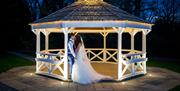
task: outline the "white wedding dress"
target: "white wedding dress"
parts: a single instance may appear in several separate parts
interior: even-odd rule
[[[76,58],[74,65],[73,63],[72,74],[72,80],[75,82],[82,84],[88,84],[98,82],[102,80],[110,80],[113,78],[109,76],[102,75],[96,72],[91,65],[89,60],[86,54],[86,52],[83,44],[82,42],[82,46],[79,49],[79,51],[76,56],[77,56],[77,60]]]

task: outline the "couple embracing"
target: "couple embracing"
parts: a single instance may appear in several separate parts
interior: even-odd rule
[[[110,80],[113,78],[108,76],[107,76],[97,73],[93,68],[90,63],[90,61],[86,54],[86,53],[82,37],[80,35],[76,35],[72,33],[71,32],[70,37],[68,43],[68,58],[70,65],[70,76],[72,81],[75,82],[82,84],[89,84],[98,82],[102,80]]]

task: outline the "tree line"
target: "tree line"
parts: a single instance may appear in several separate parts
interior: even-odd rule
[[[104,0],[104,1],[114,5],[134,15],[142,18],[147,21],[155,23],[155,22],[166,23],[172,23],[176,22],[176,18],[179,16],[176,16],[176,15],[180,6],[180,1],[178,0]],[[25,5],[26,8],[28,8],[31,14],[32,19],[35,20],[36,20],[45,16],[51,13],[68,5],[76,1],[77,0],[22,0]]]
[[[155,24],[152,29],[152,31],[148,36],[148,44],[152,46],[148,46],[149,52],[150,50],[151,55],[164,55],[166,56],[170,54],[178,56],[179,46],[178,41],[179,43],[179,30],[178,32],[179,26],[178,27],[179,21],[177,21],[177,20],[180,9],[180,1],[178,0],[104,0],[104,1],[116,6],[130,13],[147,21]],[[4,16],[6,20],[5,19],[4,24],[7,26],[3,26],[6,30],[1,33],[0,35],[0,39],[2,43],[1,48],[3,50],[35,50],[35,35],[31,32],[31,28],[28,24],[47,15],[72,3],[76,1],[77,0],[6,0],[5,2],[5,6],[3,6],[3,10],[5,11]],[[162,50],[160,54],[158,50]],[[5,37],[2,35],[6,35]]]

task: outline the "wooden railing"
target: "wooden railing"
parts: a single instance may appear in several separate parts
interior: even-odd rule
[[[131,53],[125,54],[122,56],[123,60],[121,60],[123,66],[122,71],[122,73],[120,73],[122,76],[121,80],[122,79],[123,79],[137,75],[141,74],[145,74],[146,72],[146,63],[147,59],[146,57],[146,53],[140,52],[135,52]]]
[[[84,50],[86,50],[88,58],[90,59],[90,61],[107,62],[118,62],[117,56],[118,52],[117,49],[108,48],[104,50],[103,48],[87,48]],[[55,57],[55,55],[60,56],[61,54],[61,58],[63,57],[64,53],[64,49],[52,49],[48,50],[44,50],[37,54],[41,54],[41,57],[43,57],[42,55],[50,56],[54,55]],[[122,51],[124,59],[127,60],[129,60],[129,56],[132,55],[139,53],[142,53],[139,51],[135,50],[123,49]],[[138,56],[140,56],[139,54]],[[125,57],[126,55],[126,59]]]
[[[36,68],[36,72],[39,73],[46,74],[53,77],[63,79],[64,73],[63,64],[65,60],[64,59],[64,49],[51,49],[49,50],[44,50],[38,53],[37,52],[36,63],[37,61]],[[127,78],[138,74],[139,73],[146,73],[146,63],[147,59],[146,57],[146,53],[140,52],[142,51],[124,49],[122,51],[122,61],[120,58],[119,60],[122,64],[122,71],[120,74],[122,75],[122,79],[125,78]],[[118,61],[117,57],[118,51],[117,49],[113,49],[107,48],[108,49],[98,48],[85,48],[87,55],[89,58],[91,62],[95,62],[112,63],[118,63]],[[53,71],[57,70],[62,74],[57,74]],[[41,70],[45,68],[49,70],[44,72]]]

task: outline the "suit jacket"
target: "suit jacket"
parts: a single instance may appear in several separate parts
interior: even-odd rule
[[[74,59],[76,55],[75,52],[74,41],[71,37],[68,42],[68,55],[73,55]]]

